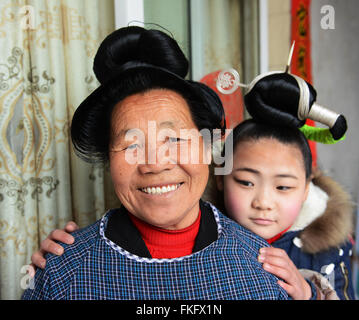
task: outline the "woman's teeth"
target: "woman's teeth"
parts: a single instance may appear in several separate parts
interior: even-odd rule
[[[181,184],[180,183],[175,185],[170,185],[159,187],[151,187],[141,188],[141,191],[147,193],[147,194],[151,194],[158,195],[170,192],[175,190],[178,189]]]

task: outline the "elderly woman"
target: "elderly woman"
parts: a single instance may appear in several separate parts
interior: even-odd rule
[[[71,135],[74,146],[80,156],[87,161],[109,161],[111,175],[116,193],[122,204],[122,208],[109,210],[101,219],[90,226],[73,233],[74,243],[70,245],[62,244],[64,251],[62,255],[48,255],[45,269],[37,269],[34,289],[26,289],[22,299],[288,299],[286,292],[277,284],[278,278],[264,271],[257,259],[259,249],[268,245],[260,238],[224,216],[214,206],[201,200],[209,175],[207,156],[211,150],[211,136],[200,134],[206,130],[212,133],[214,129],[224,130],[224,112],[220,101],[214,92],[204,85],[184,79],[188,70],[188,62],[176,42],[163,32],[135,27],[126,27],[113,32],[102,43],[95,57],[94,70],[101,86],[82,102],[74,114],[71,130]]]

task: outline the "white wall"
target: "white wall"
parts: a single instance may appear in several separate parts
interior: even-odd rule
[[[115,7],[115,25],[116,29],[127,26],[131,21],[131,25],[136,25],[143,26],[144,18],[144,7],[143,0],[114,0]],[[133,22],[137,20],[139,22]]]
[[[359,69],[359,43],[358,39],[359,31],[359,0],[313,0],[311,9],[313,82],[318,94],[317,102],[345,115],[348,122],[347,140],[332,146],[317,144],[319,166],[349,190],[355,201],[358,202],[359,186]],[[320,13],[323,5],[332,5],[335,11],[335,30],[325,30],[321,28],[321,19],[326,15]]]

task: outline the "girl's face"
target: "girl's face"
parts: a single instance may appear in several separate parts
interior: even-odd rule
[[[238,144],[235,148],[233,159],[233,170],[231,174],[222,177],[216,176],[218,188],[224,192],[224,204],[229,216],[243,226],[265,239],[270,239],[292,225],[299,213],[309,191],[309,184],[306,178],[303,157],[297,146],[284,144],[274,139],[263,138],[256,141],[249,141]]]

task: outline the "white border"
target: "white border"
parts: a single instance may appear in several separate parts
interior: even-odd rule
[[[191,31],[190,29],[191,37],[191,72],[192,80],[199,81],[205,76],[204,71],[204,62],[203,41],[204,43],[203,34],[203,17],[205,6],[203,0],[190,0],[190,21]]]
[[[269,26],[268,13],[268,0],[260,0],[259,3],[259,30],[260,44],[259,48],[260,52],[259,51],[260,57],[260,73],[267,73],[269,70],[269,56],[268,33]]]
[[[143,26],[144,18],[144,7],[143,0],[115,0],[114,2],[115,26],[116,30],[122,27],[128,26],[129,22],[136,20],[140,22],[135,23],[134,21],[131,25],[136,25]]]

